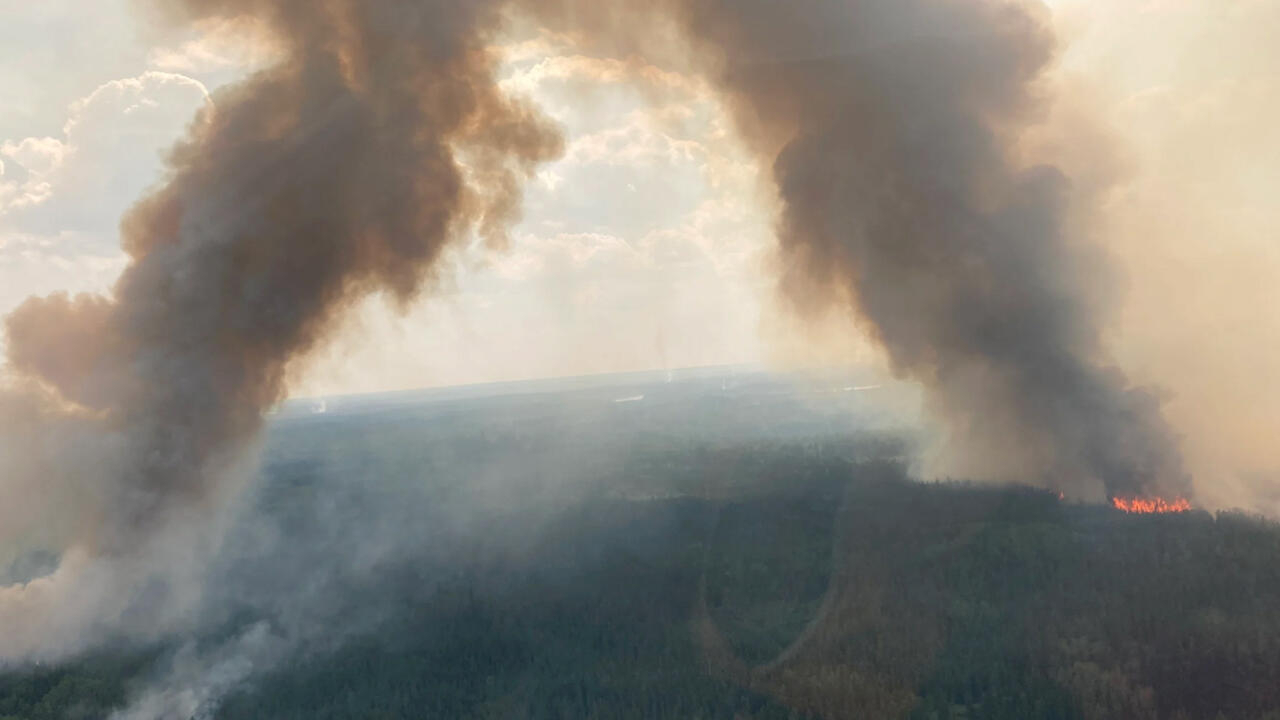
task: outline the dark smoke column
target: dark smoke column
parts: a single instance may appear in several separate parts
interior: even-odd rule
[[[490,0],[191,0],[165,6],[181,22],[215,16],[251,16],[270,28],[281,48],[280,62],[215,97],[215,106],[196,120],[189,137],[173,151],[164,185],[135,207],[123,222],[123,244],[133,260],[110,296],[29,300],[7,320],[11,373],[34,394],[51,395],[38,420],[50,424],[45,438],[102,436],[103,460],[50,477],[42,493],[55,496],[54,480],[103,499],[66,543],[80,556],[120,562],[91,593],[133,592],[147,577],[146,562],[127,559],[175,524],[207,522],[233,487],[231,467],[255,438],[266,410],[284,397],[287,365],[321,339],[345,305],[370,292],[385,292],[404,302],[430,280],[433,263],[450,240],[474,230],[493,240],[518,213],[521,184],[537,165],[561,152],[560,134],[534,109],[504,96],[496,86],[490,44],[499,25],[498,3]],[[25,621],[20,613],[62,613],[52,598],[80,595],[66,613],[107,613],[130,604],[127,598],[98,604],[86,589],[32,586],[0,595],[0,616],[31,629],[32,646],[87,617]],[[78,583],[66,566],[46,583]],[[15,640],[0,655],[30,651]]]
[[[1078,496],[1144,492],[1187,493],[1189,486],[1177,445],[1155,399],[1108,366],[1099,340],[1105,264],[1083,238],[1071,237],[1064,217],[1071,181],[1054,167],[1018,167],[1010,147],[1034,106],[1033,86],[1051,55],[1053,41],[1030,5],[994,0],[672,0],[681,22],[707,58],[715,84],[724,92],[747,140],[770,162],[783,205],[779,234],[788,264],[783,282],[794,297],[847,298],[859,310],[899,371],[924,383],[970,469],[1008,479],[1045,482]]]
[[[286,364],[315,343],[346,303],[379,289],[406,301],[420,288],[446,241],[476,225],[497,234],[517,210],[520,182],[535,165],[559,152],[559,135],[534,112],[499,95],[485,45],[497,21],[494,2],[189,0],[191,14],[250,14],[269,23],[283,47],[284,61],[215,98],[216,108],[198,121],[192,137],[173,152],[167,184],[138,205],[124,221],[124,245],[134,259],[109,300],[31,300],[8,320],[14,366],[55,386],[64,398],[106,414],[127,437],[131,462],[116,520],[146,532],[150,516],[208,495],[212,463],[254,436],[264,411],[283,397]],[[463,175],[453,144],[466,150],[470,181]],[[83,358],[70,367],[65,357]]]

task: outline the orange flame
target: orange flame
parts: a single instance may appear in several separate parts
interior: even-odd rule
[[[1167,501],[1161,498],[1130,498],[1112,497],[1112,503],[1114,507],[1128,513],[1169,513],[1184,512],[1191,509],[1191,503],[1184,498],[1179,498],[1172,501]]]

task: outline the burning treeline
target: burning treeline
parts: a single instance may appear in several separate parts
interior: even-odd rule
[[[1129,498],[1115,497],[1111,500],[1113,507],[1128,513],[1141,514],[1160,514],[1186,512],[1192,509],[1190,502],[1184,498],[1177,498],[1173,500],[1168,500],[1161,498]]]
[[[210,524],[236,482],[235,462],[252,444],[267,409],[286,395],[286,367],[316,344],[352,300],[376,290],[406,301],[431,283],[433,263],[450,242],[476,232],[495,241],[518,212],[521,183],[562,148],[559,133],[536,109],[499,91],[493,48],[511,11],[579,38],[595,52],[643,52],[674,28],[689,51],[689,70],[704,74],[721,95],[779,194],[783,290],[802,303],[851,302],[898,372],[922,382],[972,468],[999,478],[1034,478],[1079,497],[1154,492],[1179,496],[1189,489],[1175,442],[1154,401],[1107,364],[1098,335],[1105,262],[1068,219],[1072,180],[1053,167],[1020,163],[1013,148],[1036,114],[1035,84],[1052,56],[1053,40],[1031,3],[935,0],[670,0],[604,3],[569,0],[184,0],[176,11],[182,21],[247,16],[268,27],[280,49],[280,62],[221,92],[172,155],[165,183],[125,217],[121,237],[132,262],[109,297],[31,299],[8,319],[11,424],[37,428],[9,431],[3,503],[26,507],[3,540],[32,537],[67,554],[58,573],[23,588],[0,589],[0,624],[29,629],[5,640],[0,655],[64,652],[110,631],[135,603],[133,587],[148,583],[148,602],[165,608],[183,593],[151,553],[175,524]],[[61,512],[76,518],[68,526],[49,522]]]

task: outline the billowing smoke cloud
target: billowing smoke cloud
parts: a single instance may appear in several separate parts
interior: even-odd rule
[[[495,2],[347,2],[194,0],[183,5],[191,19],[248,14],[268,26],[280,46],[282,61],[214,98],[214,106],[195,120],[189,138],[172,151],[164,185],[137,205],[122,222],[123,245],[133,260],[109,297],[53,297],[29,300],[7,320],[13,422],[6,423],[14,457],[4,482],[6,510],[39,497],[32,529],[64,512],[75,518],[55,536],[35,538],[65,555],[56,572],[35,582],[0,590],[0,626],[6,627],[0,657],[71,651],[114,629],[129,608],[148,607],[138,619],[157,629],[176,607],[180,586],[172,569],[190,566],[192,557],[171,557],[172,547],[212,542],[217,532],[175,544],[172,530],[205,527],[243,474],[236,467],[252,444],[266,410],[284,397],[288,363],[315,344],[349,300],[376,290],[406,301],[431,280],[431,267],[449,241],[472,230],[495,242],[517,213],[521,180],[560,151],[559,133],[534,110],[498,92],[488,46],[499,19]],[[26,453],[24,431],[49,448]]]
[[[897,373],[922,382],[949,432],[931,465],[953,473],[1050,485],[1081,499],[1141,493],[1187,494],[1191,489],[1175,437],[1163,418],[1158,396],[1132,384],[1109,362],[1101,337],[1113,299],[1112,272],[1078,208],[1098,196],[1100,170],[1079,186],[1055,166],[1028,163],[1022,140],[1042,119],[1046,70],[1056,50],[1045,7],[1008,0],[839,0],[670,0],[635,12],[569,0],[541,2],[542,17],[606,52],[668,50],[671,29],[687,39],[693,64],[722,93],[743,138],[771,171],[780,204],[779,233],[782,289],[804,309],[846,301],[855,309]]]
[[[1106,245],[1129,271],[1121,321],[1112,335],[1118,355],[1134,377],[1172,389],[1164,412],[1183,437],[1182,448],[1195,481],[1198,504],[1211,507],[1240,507],[1274,516],[1280,513],[1280,456],[1274,440],[1280,433],[1280,306],[1280,245],[1275,241],[1280,209],[1273,199],[1280,175],[1280,86],[1268,69],[1280,65],[1280,50],[1265,31],[1280,22],[1280,4],[1254,2],[1223,15],[1214,3],[1193,3],[1153,6],[1130,0],[1113,3],[1074,2],[1056,6],[1063,15],[1065,96],[1115,132],[1125,170],[1103,214]],[[1177,57],[1177,63],[1149,63],[1152,56]],[[1062,143],[1072,158],[1082,142]]]
[[[1035,7],[998,0],[971,2],[933,0],[772,3],[765,0],[686,0],[677,11],[731,106],[746,139],[770,163],[782,206],[778,232],[785,260],[783,287],[803,302],[843,298],[852,302],[898,372],[923,382],[950,430],[950,461],[981,475],[1047,483],[1078,497],[1151,492],[1185,494],[1190,489],[1175,439],[1161,415],[1158,400],[1108,364],[1101,340],[1110,279],[1106,260],[1072,217],[1073,182],[1055,167],[1029,165],[1019,159],[1018,141],[1037,118],[1037,84],[1053,54],[1053,40]]]
[[[1106,365],[1101,346],[1100,293],[1105,293],[1106,265],[1068,220],[1070,180],[1053,167],[1020,167],[1013,145],[1035,109],[1034,85],[1052,52],[1051,38],[1031,11],[1007,2],[916,2],[690,3],[688,14],[696,36],[712,43],[720,57],[719,78],[751,142],[769,154],[783,207],[779,234],[787,259],[785,287],[802,298],[835,292],[852,300],[898,370],[925,383],[970,468],[1002,477],[1042,480],[1076,495],[1188,491],[1177,448],[1151,394],[1129,387],[1122,373]]]
[[[134,260],[111,296],[31,300],[8,319],[11,373],[20,389],[2,410],[38,419],[37,446],[4,482],[5,506],[30,492],[46,499],[28,518],[53,517],[73,505],[65,528],[17,523],[65,555],[55,573],[26,586],[0,590],[0,625],[30,629],[4,641],[0,656],[73,650],[115,629],[131,614],[162,630],[183,586],[177,570],[199,562],[195,548],[218,537],[210,518],[234,487],[265,410],[284,396],[288,364],[314,346],[351,299],[378,290],[406,300],[430,280],[432,264],[450,240],[474,229],[495,242],[518,211],[520,182],[561,147],[557,134],[535,110],[498,92],[488,49],[508,4],[499,0],[188,0],[180,5],[187,20],[249,15],[270,28],[282,60],[220,95],[171,156],[169,178],[125,218],[123,243]],[[794,0],[678,0],[606,4],[573,0],[515,2],[537,21],[565,29],[615,53],[672,46],[644,30],[677,29],[695,66],[723,96],[746,142],[771,170],[779,198],[784,287],[802,302],[846,301],[856,308],[898,372],[923,382],[970,469],[997,477],[1045,482],[1081,497],[1188,490],[1178,450],[1155,399],[1108,365],[1101,340],[1108,285],[1106,262],[1072,218],[1072,181],[1056,168],[1022,163],[1017,142],[1037,111],[1036,87],[1053,51],[1052,38],[1030,6],[996,0]],[[14,448],[33,440],[13,433]]]

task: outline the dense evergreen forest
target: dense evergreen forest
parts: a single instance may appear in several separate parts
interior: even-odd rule
[[[225,719],[431,718],[1144,718],[1280,719],[1280,526],[1260,518],[1196,511],[1147,517],[1065,501],[1043,490],[910,481],[903,470],[901,438],[886,431],[729,440],[681,432],[635,432],[618,443],[579,438],[573,464],[563,463],[565,448],[541,453],[547,437],[566,435],[559,422],[495,427],[447,413],[377,421],[308,421],[274,436],[252,522],[272,517],[271,532],[240,528],[217,575],[221,596],[196,637],[142,646],[127,644],[59,665],[12,667],[0,674],[0,720],[103,719],[158,680],[190,643],[210,647],[252,625],[272,636],[297,638],[286,654],[235,683],[206,712]],[[514,448],[522,473],[542,480],[517,491],[485,484],[497,467],[482,463],[422,491],[419,477],[469,456],[490,458],[494,447]],[[446,423],[455,435],[422,441],[431,423]],[[308,447],[327,447],[325,459],[299,452],[304,437]],[[331,569],[339,552],[360,559]],[[299,615],[321,631],[300,632]],[[382,540],[349,550],[375,532]]]

